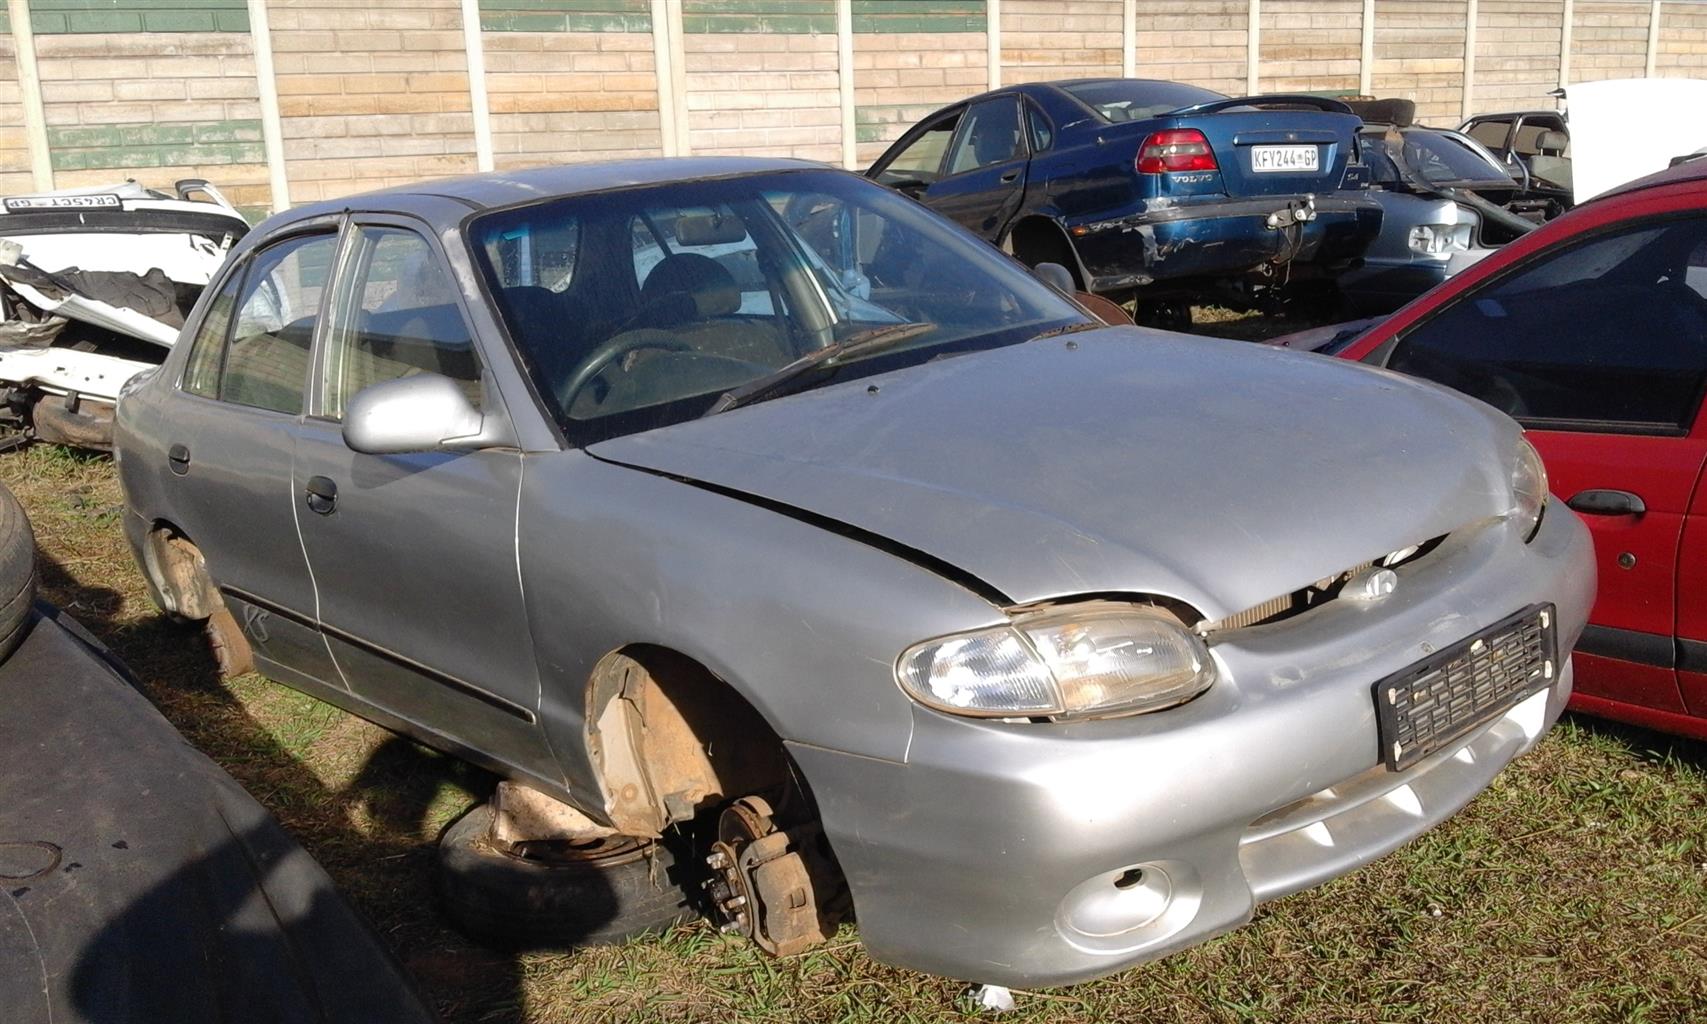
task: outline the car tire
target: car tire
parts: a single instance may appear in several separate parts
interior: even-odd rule
[[[28,519],[21,506],[9,489],[0,484],[0,658],[7,656],[21,642],[30,622],[37,581],[34,538]]]
[[[501,850],[488,840],[493,812],[489,803],[474,808],[446,830],[439,843],[436,882],[442,910],[460,930],[485,944],[507,948],[552,948],[617,944],[699,918],[689,893],[697,890],[697,865],[685,850],[679,858],[667,843],[621,837],[595,841],[573,848],[558,842],[548,855],[521,856]]]

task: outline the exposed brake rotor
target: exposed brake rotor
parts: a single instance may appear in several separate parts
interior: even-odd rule
[[[817,845],[821,834],[816,822],[784,831],[777,827],[770,804],[759,796],[748,796],[735,801],[720,815],[717,838],[705,860],[713,875],[704,884],[723,932],[743,934],[765,951],[778,956],[790,955],[825,941],[837,926],[832,916],[824,911],[823,880],[834,874],[825,870]]]

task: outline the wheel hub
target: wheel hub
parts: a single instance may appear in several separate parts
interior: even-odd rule
[[[718,836],[705,860],[713,875],[704,885],[723,932],[743,934],[772,955],[784,956],[801,951],[826,940],[836,923],[822,911],[815,876],[824,877],[815,852],[820,830],[813,824],[785,831],[776,827],[771,807],[763,798],[751,796],[736,801],[719,817]]]

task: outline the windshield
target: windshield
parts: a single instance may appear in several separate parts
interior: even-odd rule
[[[908,199],[849,173],[805,170],[676,183],[557,199],[480,215],[467,228],[470,244],[506,327],[548,409],[575,445],[663,426],[703,415],[722,394],[751,383],[815,351],[882,332],[893,343],[870,347],[870,355],[828,361],[813,383],[862,376],[954,352],[1021,342],[1047,330],[1088,320],[1081,311],[1009,259]]]
[[[1500,163],[1457,138],[1440,132],[1412,129],[1401,131],[1400,155],[1413,174],[1432,184],[1468,181],[1481,182],[1503,182],[1511,180],[1510,174]],[[1383,131],[1367,132],[1364,137],[1372,141],[1370,162],[1374,180],[1384,185],[1401,180],[1386,146],[1381,143]]]
[[[1143,120],[1186,107],[1226,99],[1224,95],[1213,91],[1177,83],[1128,79],[1114,79],[1065,84],[1060,87],[1088,106],[1105,120],[1112,122]]]

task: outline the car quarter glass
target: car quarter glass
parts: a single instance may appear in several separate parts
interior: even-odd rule
[[[480,369],[454,286],[432,246],[421,235],[403,228],[355,225],[346,261],[353,270],[344,277],[335,293],[325,338],[320,415],[339,420],[351,396],[373,384],[423,373],[436,373],[458,383],[472,404],[480,405]]]
[[[336,250],[336,235],[326,234],[292,238],[260,252],[250,263],[244,275],[236,320],[226,347],[218,394],[222,401],[279,412],[296,413],[302,409],[311,346],[325,287]]]
[[[196,332],[181,383],[186,392],[208,398],[218,398],[221,371],[225,357],[226,345],[237,294],[244,277],[243,271],[239,269],[227,275]]]

